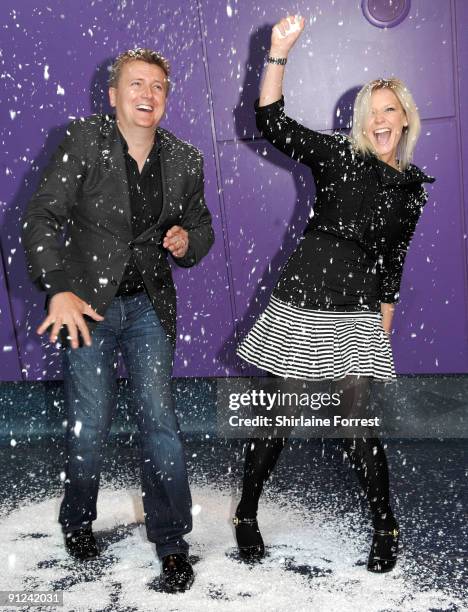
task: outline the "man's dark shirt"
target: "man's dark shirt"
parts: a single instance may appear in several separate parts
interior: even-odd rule
[[[149,227],[157,222],[162,210],[162,194],[160,160],[160,144],[156,140],[140,174],[137,162],[128,154],[128,145],[121,134],[122,144],[125,158],[130,200],[133,237],[137,236]],[[129,295],[144,290],[143,280],[136,266],[133,253],[127,265],[116,295]]]
[[[119,132],[125,159],[130,201],[133,238],[137,236],[149,227],[157,222],[162,210],[162,188],[160,158],[160,143],[156,140],[140,174],[137,162],[128,154],[128,146],[122,134]],[[136,266],[133,254],[132,254],[125,270],[116,295],[130,295],[144,290],[143,280]],[[64,270],[55,270],[42,275],[40,282],[40,288],[46,291],[50,297],[57,293],[70,290]]]

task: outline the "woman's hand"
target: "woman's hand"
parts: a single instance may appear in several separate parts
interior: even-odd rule
[[[305,19],[301,16],[290,15],[282,19],[274,26],[272,31],[270,55],[281,57],[286,57],[304,29],[305,23]]]
[[[392,329],[392,324],[395,307],[395,304],[391,303],[381,303],[382,325],[385,332],[390,336]]]
[[[271,46],[269,56],[276,58],[286,58],[290,50],[297,40],[304,29],[305,19],[297,16],[288,16],[280,21],[273,27],[271,39]],[[262,84],[260,89],[259,104],[260,107],[268,105],[280,99],[282,95],[282,84],[285,68],[284,64],[267,63]],[[297,29],[293,27],[297,25]]]

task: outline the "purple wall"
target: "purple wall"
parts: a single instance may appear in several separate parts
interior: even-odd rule
[[[2,84],[2,200],[0,209],[1,243],[6,280],[0,268],[0,344],[2,359],[1,380],[40,379],[60,377],[60,361],[55,349],[33,333],[43,316],[44,297],[28,281],[19,234],[19,220],[70,117],[101,111],[107,63],[120,51],[137,45],[157,48],[172,60],[175,85],[163,125],[205,152],[206,199],[213,214],[217,241],[211,253],[201,265],[190,270],[174,270],[179,298],[179,334],[175,376],[219,376],[253,372],[234,357],[235,335],[245,333],[265,305],[281,266],[292,251],[303,228],[313,196],[313,180],[305,167],[292,163],[261,140],[251,140],[255,132],[252,108],[272,24],[282,15],[282,4],[258,0],[254,4],[216,0],[97,2],[66,3],[52,0],[38,10],[34,1],[3,0],[0,12],[3,27]],[[308,17],[307,30],[289,60],[285,86],[288,113],[320,131],[344,127],[356,87],[374,76],[395,74],[406,80],[418,103],[424,126],[415,161],[437,177],[408,255],[395,326],[394,345],[397,370],[401,373],[468,372],[465,211],[468,177],[463,175],[462,159],[468,159],[466,122],[460,122],[468,96],[468,42],[462,35],[468,27],[468,5],[462,0],[412,0],[409,15],[395,28],[383,29],[371,25],[364,17],[359,2],[319,0],[311,11],[307,2],[296,2],[294,10]]]

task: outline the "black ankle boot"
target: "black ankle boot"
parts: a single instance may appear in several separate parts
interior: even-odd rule
[[[373,539],[368,561],[367,569],[372,572],[377,573],[382,573],[390,571],[394,568],[397,558],[399,542],[399,529],[395,528],[392,530],[374,530]]]
[[[65,533],[65,545],[67,550],[70,555],[82,561],[92,559],[98,556],[99,552],[92,530],[91,526],[90,526]]]
[[[257,518],[240,518],[236,515],[232,520],[235,527],[236,540],[241,558],[247,561],[253,561],[261,559],[265,554],[264,543],[258,527]]]
[[[164,591],[171,593],[183,592],[189,589],[193,583],[194,579],[194,573],[187,554],[183,553],[178,553],[165,556],[162,561],[162,571],[160,583]]]

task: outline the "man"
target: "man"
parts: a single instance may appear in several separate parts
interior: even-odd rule
[[[110,429],[116,393],[115,364],[117,348],[121,350],[128,374],[131,403],[140,431],[142,459],[141,465],[143,498],[147,534],[162,561],[162,584],[167,591],[182,591],[191,587],[193,576],[184,535],[192,530],[191,499],[170,384],[176,333],[176,298],[167,251],[182,268],[195,265],[209,250],[214,240],[210,214],[204,202],[203,158],[198,150],[158,126],[164,115],[169,86],[169,64],[162,56],[145,48],[121,53],[112,66],[109,84],[110,102],[117,116],[95,116],[72,122],[26,212],[23,228],[23,240],[32,279],[48,293],[48,314],[37,331],[40,335],[50,328],[50,340],[55,343],[59,333],[63,347],[63,368],[65,399],[68,414],[65,494],[59,513],[68,552],[79,559],[90,559],[99,553],[92,531],[96,510],[103,445]],[[69,222],[64,244],[60,243],[61,230]]]

